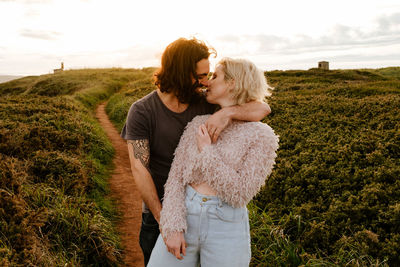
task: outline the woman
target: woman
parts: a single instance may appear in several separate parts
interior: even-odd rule
[[[278,147],[278,138],[267,124],[259,122],[249,122],[233,121],[221,134],[217,142],[213,145],[204,123],[210,115],[196,116],[187,126],[178,145],[166,185],[160,222],[161,234],[151,255],[149,266],[203,266],[248,266],[251,258],[248,214],[246,205],[257,193],[272,170],[275,160]],[[263,73],[252,63],[247,60],[225,58],[218,63],[207,90],[206,97],[208,102],[225,107],[253,101],[263,101],[269,93],[269,87]]]

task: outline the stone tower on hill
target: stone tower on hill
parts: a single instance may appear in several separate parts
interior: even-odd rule
[[[329,62],[325,61],[321,61],[319,62],[318,63],[318,68],[320,69],[329,70]]]
[[[61,68],[52,70],[54,71],[54,73],[62,72],[64,69],[64,64],[65,63],[61,62]]]

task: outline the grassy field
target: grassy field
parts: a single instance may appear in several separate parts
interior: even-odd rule
[[[93,109],[98,103],[107,99],[130,81],[135,80],[143,75],[141,70],[113,69],[68,71],[59,74],[24,78],[6,83],[0,84],[0,254],[0,266],[116,266],[122,263],[119,235],[115,230],[115,221],[117,217],[112,200],[107,198],[108,188],[107,184],[113,153],[113,148],[93,115]]]
[[[265,187],[249,205],[252,243],[252,266],[395,266],[400,264],[400,166],[398,159],[400,155],[400,115],[397,111],[400,106],[400,68],[387,68],[383,69],[339,70],[324,71],[316,69],[305,71],[273,71],[265,73],[271,85],[276,88],[269,101],[273,112],[263,121],[273,127],[280,138],[280,147],[275,169]],[[110,117],[116,126],[121,130],[130,104],[155,89],[149,77],[130,83],[122,90],[111,97],[107,107]]]
[[[379,69],[341,70],[324,71],[313,69],[306,71],[273,71],[264,73],[275,90],[268,100],[273,112],[264,119],[281,137],[276,166],[266,185],[249,205],[252,243],[252,266],[400,266],[400,122],[400,67]],[[103,132],[93,117],[93,109],[99,102],[109,99],[106,109],[111,119],[118,129],[122,128],[129,108],[132,103],[155,89],[151,79],[153,68],[138,70],[119,69],[77,70],[67,71],[58,74],[27,77],[0,85],[0,242],[0,265],[37,265],[60,266],[66,264],[74,266],[113,266],[121,264],[119,239],[113,227],[116,216],[111,201],[107,199],[107,177],[113,151]]]
[[[276,167],[266,186],[252,204],[257,208],[252,221],[253,233],[254,263],[269,262],[273,265],[289,265],[308,264],[366,266],[396,266],[400,264],[400,226],[399,222],[400,188],[400,115],[396,111],[400,105],[400,67],[374,70],[335,70],[327,72],[317,70],[301,71],[273,72],[265,73],[276,90],[270,101],[273,112],[264,121],[273,127],[281,137]],[[269,236],[262,235],[264,226],[268,224]]]

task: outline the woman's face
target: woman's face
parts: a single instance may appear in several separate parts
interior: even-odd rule
[[[224,79],[224,74],[223,67],[222,65],[218,65],[215,70],[210,81],[209,80],[207,93],[206,98],[208,103],[217,104],[221,106],[227,106],[231,105],[232,100],[231,96],[229,92],[232,85],[232,82],[226,82]]]

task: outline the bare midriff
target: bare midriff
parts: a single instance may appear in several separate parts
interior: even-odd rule
[[[217,195],[214,189],[211,188],[207,183],[203,183],[197,184],[192,183],[189,185],[199,193],[205,195],[211,196],[215,196]]]

